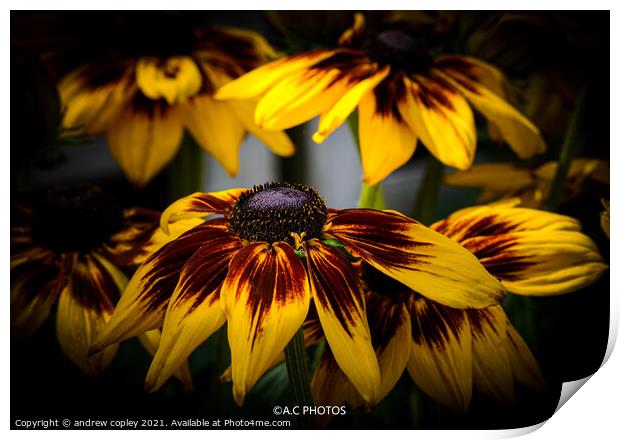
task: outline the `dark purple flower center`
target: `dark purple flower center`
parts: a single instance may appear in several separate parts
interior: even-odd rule
[[[403,70],[408,73],[424,73],[428,71],[432,64],[432,57],[426,45],[421,39],[416,38],[401,30],[389,30],[378,33],[370,33],[366,38],[362,44],[362,49],[367,52],[372,59],[383,65],[388,65],[392,66],[393,71],[399,70]]]
[[[79,184],[53,187],[49,190],[33,204],[32,229],[33,240],[40,245],[56,251],[79,251],[96,249],[122,227],[123,217],[122,209],[113,196],[93,184]]]
[[[242,238],[251,241],[263,241],[271,243],[281,241],[293,243],[292,233],[305,234],[305,239],[318,238],[321,234],[327,218],[327,209],[323,200],[316,190],[302,185],[283,183],[269,183],[264,185],[256,186],[242,195],[235,205],[230,216],[230,231]]]

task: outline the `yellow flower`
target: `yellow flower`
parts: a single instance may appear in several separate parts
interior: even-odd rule
[[[156,212],[135,208],[122,210],[112,197],[96,186],[86,185],[61,186],[50,190],[30,207],[16,206],[12,216],[11,237],[11,333],[18,338],[27,338],[39,329],[49,316],[53,305],[57,303],[56,327],[59,344],[66,356],[87,375],[100,374],[114,358],[117,348],[116,343],[93,357],[88,357],[88,349],[96,334],[108,320],[127,282],[124,269],[144,258],[143,252],[133,252],[132,248],[153,249],[164,243],[157,230],[159,216]],[[139,336],[141,341],[147,350],[153,354],[158,347],[160,334],[158,328]],[[191,388],[191,379],[187,365],[179,365],[178,375]],[[185,221],[180,223],[166,240],[172,239],[193,223]]]
[[[239,171],[238,150],[247,131],[267,145],[274,153],[285,156],[293,154],[294,146],[283,132],[266,132],[253,123],[254,102],[232,103],[216,102],[212,94],[224,84],[275,56],[274,51],[263,38],[254,32],[233,28],[214,28],[189,37],[191,44],[172,48],[160,48],[161,53],[153,54],[152,47],[136,55],[128,50],[126,55],[111,53],[77,67],[60,80],[59,89],[65,112],[62,123],[68,134],[93,134],[106,133],[110,152],[131,182],[137,186],[143,186],[175,156],[181,143],[184,129],[233,176]]]
[[[517,197],[521,198],[521,206],[536,208],[542,207],[547,197],[558,166],[557,161],[550,161],[536,167],[518,165],[507,163],[491,163],[475,165],[468,171],[452,173],[444,176],[445,182],[450,185],[466,187],[482,188],[482,192],[479,198],[479,203],[487,203],[506,198]],[[609,185],[609,163],[598,159],[580,158],[571,161],[566,181],[564,199],[571,199],[582,193],[585,182],[594,181]]]
[[[264,129],[279,130],[297,125],[320,115],[319,127],[312,139],[321,144],[357,107],[359,114],[359,133],[364,181],[369,184],[376,184],[410,159],[419,139],[441,163],[463,170],[471,167],[476,147],[476,129],[470,103],[498,128],[503,138],[522,159],[545,151],[545,145],[536,127],[505,100],[506,78],[497,68],[468,56],[448,55],[435,58],[414,38],[401,30],[389,30],[378,33],[365,29],[363,15],[356,14],[354,26],[342,35],[339,48],[328,50],[314,50],[272,62],[245,75],[218,90],[216,98],[235,102],[259,98],[255,113],[255,122]]]
[[[396,212],[360,209],[328,210],[319,194],[312,188],[282,183],[211,193],[196,193],[173,203],[162,215],[161,224],[164,231],[176,221],[216,214],[224,217],[207,220],[164,246],[149,257],[131,279],[110,320],[97,337],[92,352],[163,325],[162,341],[146,378],[146,389],[157,390],[198,346],[227,321],[232,360],[233,396],[239,405],[262,374],[280,358],[285,347],[306,319],[312,300],[323,331],[339,366],[365,401],[375,404],[380,394],[379,366],[371,343],[364,297],[357,272],[358,261],[364,261],[381,272],[414,289],[425,297],[454,308],[481,308],[496,304],[503,298],[503,287],[483,267],[473,255],[455,242]]]
[[[415,290],[386,277],[371,267],[363,265],[362,270],[366,288],[366,303],[369,326],[381,373],[380,399],[386,396],[407,368],[411,377],[424,392],[446,406],[460,412],[468,410],[474,385],[479,392],[504,403],[515,402],[515,383],[541,391],[546,390],[545,382],[534,357],[499,305],[481,309],[455,309],[421,296]],[[456,241],[476,255],[485,268],[500,281],[510,293],[535,296],[557,295],[576,291],[596,281],[607,268],[592,240],[580,232],[580,224],[572,218],[543,211],[514,207],[514,202],[463,209],[432,225],[432,229]],[[314,376],[312,386],[316,404],[340,404],[346,401],[358,406],[364,403],[333,360],[331,352],[326,350]],[[316,327],[316,323],[308,322],[307,327]]]
[[[604,208],[604,210],[600,213],[601,217],[600,221],[601,223],[601,227],[609,239],[610,237],[610,201],[607,199],[601,199],[601,202]]]

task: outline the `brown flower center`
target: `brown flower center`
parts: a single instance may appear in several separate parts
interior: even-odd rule
[[[383,65],[391,65],[393,70],[403,70],[408,73],[424,73],[428,71],[432,64],[432,57],[430,52],[421,39],[415,38],[407,33],[400,30],[389,30],[378,33],[370,33],[362,44],[362,49],[367,52],[372,59]]]
[[[32,235],[35,242],[45,247],[58,251],[75,251],[95,249],[122,227],[123,215],[122,209],[113,196],[93,184],[80,184],[76,185],[67,185],[55,187],[49,190],[38,200],[33,204],[32,229]]]
[[[263,241],[272,243],[279,241],[293,243],[292,232],[300,235],[305,232],[305,239],[318,238],[321,234],[327,218],[327,209],[325,203],[316,190],[302,185],[283,183],[269,183],[264,185],[256,186],[242,195],[235,205],[230,216],[230,231],[240,237],[250,241]]]

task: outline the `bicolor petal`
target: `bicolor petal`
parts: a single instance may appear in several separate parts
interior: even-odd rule
[[[183,126],[181,117],[177,108],[164,105],[159,101],[151,101],[137,93],[130,105],[126,105],[120,113],[110,124],[107,134],[108,145],[111,153],[133,185],[140,187],[145,185],[176,155],[181,143],[183,132]]]
[[[183,365],[194,350],[225,323],[226,318],[220,304],[220,288],[226,276],[229,263],[236,251],[242,247],[242,241],[231,235],[225,234],[220,237],[212,239],[189,258],[183,267],[178,283],[169,302],[163,325],[161,342],[149,370],[145,386],[148,391],[155,391],[161,387],[171,375]]]
[[[360,209],[348,209],[334,212],[330,216],[324,233],[333,236],[355,254],[380,271],[427,297],[442,304],[457,308],[480,308],[497,304],[503,298],[504,289],[494,277],[486,271],[475,256],[457,243],[409,218],[395,212]]]
[[[432,154],[441,162],[449,166],[462,170],[468,169],[473,161],[476,145],[476,132],[473,114],[469,105],[463,97],[452,85],[438,77],[432,79],[417,77],[413,80],[405,79],[405,99],[401,100],[399,107],[400,112],[411,129]]]
[[[94,353],[109,345],[137,336],[145,332],[162,326],[168,302],[173,293],[179,279],[180,273],[187,260],[202,246],[226,234],[227,222],[222,219],[208,221],[190,230],[175,240],[165,245],[153,254],[138,268],[128,284],[114,311],[113,316],[94,341],[90,351]]]
[[[247,190],[240,188],[227,190],[218,192],[207,193],[197,192],[178,200],[173,203],[162,213],[160,221],[160,226],[165,233],[170,233],[170,224],[185,219],[200,218],[214,214],[225,215],[229,214],[240,195]]]
[[[115,279],[118,274],[110,274],[98,258],[93,255],[87,254],[78,257],[69,279],[69,283],[61,293],[58,303],[56,325],[59,344],[64,354],[87,375],[95,375],[100,373],[108,366],[115,356],[117,345],[111,345],[93,356],[89,356],[89,347],[99,332],[110,319],[116,302],[122,289],[124,280]]]
[[[472,342],[469,322],[465,311],[442,306],[419,296],[411,296],[409,304],[412,329],[412,343],[410,359],[408,365],[408,371],[414,381],[424,392],[443,404],[461,413],[467,410],[471,401],[472,391],[473,364],[472,357]]]
[[[398,101],[396,88],[403,87],[398,82],[394,82],[388,79],[382,82],[383,86],[378,87],[364,95],[359,104],[359,132],[361,159],[365,182],[370,185],[378,183],[409,160],[414,153],[417,141],[416,136],[410,127],[406,123],[397,107]]]
[[[247,246],[236,253],[229,265],[229,271],[221,290],[221,302],[228,320],[228,339],[231,352],[233,387],[233,396],[238,405],[243,405],[245,396],[256,382],[282,352],[290,340],[302,325],[308,311],[310,296],[305,268],[291,246],[285,243],[255,243]]]
[[[352,383],[365,401],[372,405],[376,404],[380,395],[381,379],[379,367],[372,343],[366,315],[365,302],[358,275],[353,266],[338,249],[323,244],[318,240],[314,239],[305,243],[304,247],[307,255],[309,278],[313,298],[324,333],[335,359],[342,370]]]

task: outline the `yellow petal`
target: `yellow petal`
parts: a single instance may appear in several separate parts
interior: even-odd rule
[[[356,407],[362,405],[363,401],[353,385],[345,375],[336,361],[331,351],[330,347],[326,345],[318,366],[315,371],[311,383],[311,389],[313,401],[316,405],[333,406],[339,406],[346,402]]]
[[[513,326],[507,320],[506,325],[508,347],[508,351],[511,367],[515,381],[532,389],[540,391],[544,391],[548,388],[538,365],[533,355],[525,342]]]
[[[295,150],[295,146],[284,131],[277,130],[273,131],[263,129],[256,125],[254,118],[254,114],[256,106],[255,102],[251,101],[232,101],[228,103],[235,113],[240,122],[243,124],[244,128],[263,143],[275,154],[286,157],[294,154]]]
[[[107,67],[110,71],[121,70],[114,75],[114,80],[95,85],[92,80],[99,76],[109,76],[109,72],[93,72],[97,67],[85,66],[71,72],[59,81],[58,88],[64,110],[62,124],[63,128],[67,129],[72,134],[97,134],[103,132],[124,107],[135,90],[135,86],[131,87],[127,77],[128,66],[111,66]]]
[[[352,46],[355,42],[359,40],[363,34],[365,30],[365,18],[363,13],[357,12],[354,15],[354,21],[353,26],[345,31],[340,37],[338,41],[339,46],[348,47]]]
[[[174,56],[163,59],[152,57],[143,57],[139,59],[136,64],[136,82],[141,92],[148,98],[153,100],[157,100],[162,98],[166,100],[168,104],[174,104],[185,101],[188,98],[198,93],[202,86],[202,77],[199,69],[194,60],[188,56]]]
[[[137,269],[126,288],[114,311],[113,315],[108,323],[101,331],[93,343],[90,351],[94,353],[108,345],[133,337],[162,326],[165,312],[169,300],[177,284],[182,268],[190,257],[202,246],[209,241],[227,235],[227,222],[221,219],[202,223],[173,241],[165,245],[152,255]]]
[[[342,370],[352,383],[365,401],[372,405],[376,403],[380,394],[381,378],[378,362],[372,345],[370,332],[366,316],[365,303],[358,276],[352,264],[337,249],[323,244],[314,238],[305,244],[312,295],[324,333],[336,361]]]
[[[58,340],[61,348],[65,355],[87,375],[95,375],[100,373],[110,364],[116,353],[117,345],[112,345],[104,350],[92,356],[88,354],[89,348],[98,333],[110,319],[116,299],[120,296],[120,287],[112,276],[94,256],[88,254],[79,257],[71,274],[69,282],[59,297],[56,323]]]
[[[304,69],[333,55],[335,51],[327,50],[316,50],[285,58],[266,64],[240,77],[225,85],[216,92],[215,98],[219,100],[227,100],[231,99],[242,100],[255,98],[262,94],[279,81],[296,72],[296,71]]]
[[[146,185],[176,154],[180,145],[183,133],[183,125],[177,109],[173,107],[163,107],[160,103],[143,99],[148,101],[138,106],[128,104],[119,115],[111,124],[107,132],[107,139],[110,152],[132,184],[139,187]]]
[[[412,335],[411,319],[406,306],[401,302],[389,297],[372,294],[366,297],[366,303],[373,344],[376,352],[381,374],[381,390],[378,400],[382,400],[394,387],[402,375],[409,361]]]
[[[595,243],[579,231],[580,226],[578,221],[569,217],[540,210],[499,205],[499,206],[487,205],[460,210],[445,219],[430,226],[435,230],[458,241],[475,255],[490,273],[499,278],[509,292],[527,295],[553,295],[571,292],[586,286],[597,280],[607,268],[602,259]]]
[[[378,95],[376,89],[365,94],[359,104],[359,133],[362,168],[364,172],[364,181],[371,186],[378,183],[409,160],[414,152],[417,140],[415,135],[403,120],[399,111],[394,111],[393,104],[388,97]]]
[[[178,107],[184,124],[198,143],[219,162],[229,175],[233,176],[237,174],[239,166],[239,149],[245,134],[244,127],[231,106],[226,103],[215,101],[210,95],[201,95],[193,98]]]
[[[49,316],[52,307],[66,284],[66,279],[55,264],[47,264],[43,261],[36,261],[22,264],[12,268],[11,273],[10,309],[11,319],[11,334],[18,338],[27,338],[39,329]]]
[[[436,400],[454,410],[462,413],[468,409],[472,393],[472,379],[473,375],[470,326],[465,311],[444,307],[418,296],[412,297],[409,309],[412,322],[412,341],[411,354],[408,366],[409,373],[414,381],[424,392]]]
[[[178,221],[168,225],[168,235],[159,227],[144,241],[139,246],[139,252],[132,259],[132,264],[140,265],[153,253],[169,242],[174,240],[186,232],[203,223],[204,219],[195,218]]]
[[[546,146],[538,129],[523,115],[511,105],[501,96],[497,94],[496,84],[487,80],[496,75],[498,71],[488,72],[488,65],[459,57],[452,57],[452,61],[439,64],[438,74],[455,87],[490,121],[494,124],[506,141],[520,158],[529,158],[546,150]]]
[[[399,103],[399,110],[406,122],[426,147],[440,162],[461,170],[468,169],[473,161],[476,145],[476,133],[473,114],[469,105],[461,94],[450,84],[437,78],[433,79],[418,77],[414,81],[406,80],[407,93],[405,99]]]
[[[481,203],[487,203],[519,192],[536,184],[531,170],[508,163],[486,163],[484,164],[473,165],[468,171],[455,172],[444,176],[444,181],[449,185],[474,188],[482,188],[483,192],[478,201]]]
[[[485,309],[468,311],[468,318],[471,328],[474,365],[474,384],[479,391],[495,400],[506,403],[515,404],[513,377],[510,363],[506,323],[507,319],[500,305]]]
[[[228,270],[228,264],[236,251],[241,248],[241,241],[232,236],[225,235],[211,240],[188,259],[182,271],[177,285],[168,305],[163,325],[161,342],[149,370],[145,386],[147,391],[157,391],[173,373],[186,362],[191,353],[212,334],[224,324],[226,318],[220,304],[220,289]]]
[[[161,329],[155,329],[146,332],[138,336],[139,341],[151,356],[155,356],[161,340]],[[187,361],[182,363],[180,367],[176,371],[174,375],[182,384],[184,391],[188,393],[193,392],[193,383],[191,373],[188,362]]]
[[[459,308],[481,308],[496,304],[503,298],[504,289],[496,279],[486,271],[474,255],[454,241],[398,213],[394,212],[359,209],[348,209],[334,212],[329,218],[325,233],[336,238],[355,254],[386,275],[393,278],[425,296],[444,305]]]
[[[246,189],[240,188],[236,188],[223,191],[208,193],[197,192],[178,200],[173,203],[162,213],[160,223],[162,230],[167,234],[171,233],[170,224],[183,220],[193,219],[205,217],[213,214],[228,215],[239,197]]]
[[[349,89],[335,104],[331,109],[321,115],[317,132],[313,136],[314,142],[320,144],[335,130],[343,123],[354,110],[364,95],[378,85],[390,72],[390,67],[386,66],[374,74],[360,81]]]
[[[308,311],[310,300],[307,277],[304,266],[291,247],[285,243],[276,243],[272,245],[264,243],[255,243],[247,246],[235,254],[229,265],[229,272],[221,290],[221,299],[228,321],[228,339],[231,351],[233,387],[233,395],[238,406],[243,404],[245,396],[261,376],[274,362],[303,323]]]

